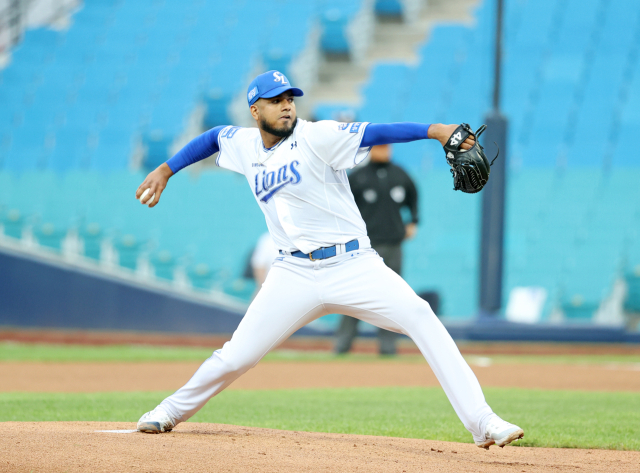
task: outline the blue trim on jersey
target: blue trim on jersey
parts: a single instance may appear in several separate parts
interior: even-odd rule
[[[363,134],[363,139],[361,143],[361,147],[366,147],[385,144],[398,143],[404,143],[428,138],[428,130],[431,124],[424,124],[412,122],[398,122],[400,123],[378,124],[370,124],[366,128]]]
[[[359,146],[356,150],[356,153],[354,157],[354,166],[357,165],[366,159],[371,150],[371,146],[365,146],[363,145],[364,137],[366,133],[367,130],[371,124],[366,122],[363,124],[364,128]],[[358,161],[357,162],[358,155],[361,151],[364,148],[368,148],[363,158]]]
[[[218,133],[217,140],[217,142],[219,150],[218,155],[215,162],[216,166],[221,167],[219,163],[219,161],[221,157],[223,152],[221,142],[221,137],[222,133]]]
[[[219,162],[220,158],[222,154],[222,149],[220,141],[220,134],[218,134],[217,139],[217,143],[219,150],[218,155],[216,158],[215,162],[216,166],[220,167]]]
[[[204,159],[220,151],[218,140],[220,132],[227,126],[219,126],[211,129],[192,140],[170,159],[166,163],[170,168],[174,174],[188,166]]]

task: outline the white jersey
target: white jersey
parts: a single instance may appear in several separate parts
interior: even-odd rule
[[[349,187],[346,170],[353,167],[366,158],[371,148],[360,148],[367,123],[341,123],[334,121],[309,122],[299,119],[293,133],[271,149],[265,149],[258,128],[225,127],[218,136],[219,153],[216,165],[245,175],[257,202],[265,215],[267,225],[277,249],[292,252],[298,250],[308,253],[322,247],[343,244],[355,239],[367,239],[366,228]]]

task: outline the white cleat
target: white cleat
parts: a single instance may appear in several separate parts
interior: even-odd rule
[[[152,433],[158,434],[159,433],[171,431],[175,426],[177,424],[162,407],[158,406],[153,410],[144,414],[137,423],[137,430],[141,432]]]
[[[496,445],[502,447],[518,439],[523,438],[525,432],[521,428],[513,424],[507,422],[496,416],[491,420],[490,420],[486,427],[484,440],[475,442],[478,447],[488,449],[492,445]]]

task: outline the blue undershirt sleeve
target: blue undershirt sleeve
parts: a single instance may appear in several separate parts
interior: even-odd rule
[[[366,127],[360,147],[368,147],[378,145],[396,143],[404,143],[428,138],[428,130],[431,124],[426,124],[411,122],[398,122],[400,123],[378,124],[371,123]]]
[[[219,152],[218,139],[218,135],[227,125],[215,127],[195,138],[186,145],[182,149],[166,162],[174,174],[186,167]]]

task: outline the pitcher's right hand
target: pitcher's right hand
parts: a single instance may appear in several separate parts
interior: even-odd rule
[[[151,209],[159,203],[160,197],[166,186],[169,179],[173,174],[173,172],[167,164],[163,162],[163,164],[147,175],[147,176],[143,182],[138,188],[136,192],[136,198],[144,205],[155,195],[154,199],[149,206]],[[140,198],[147,189],[150,189],[143,199]]]

